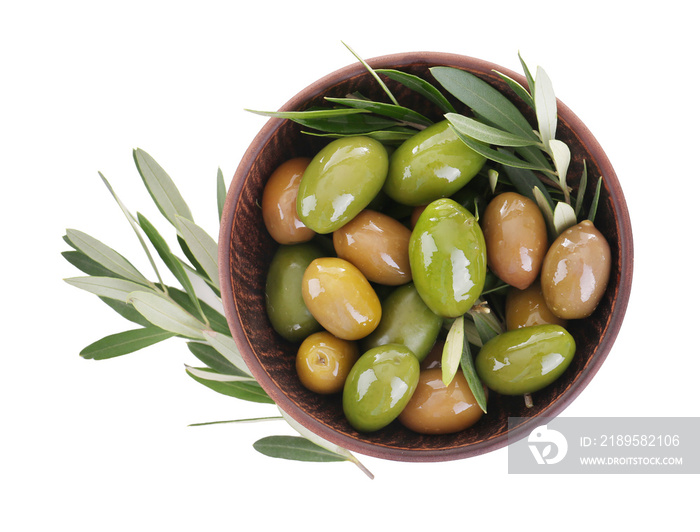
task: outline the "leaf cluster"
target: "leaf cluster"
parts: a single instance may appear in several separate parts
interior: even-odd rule
[[[86,346],[79,354],[85,359],[102,360],[123,356],[174,337],[183,339],[191,354],[204,365],[196,367],[185,365],[186,372],[195,381],[219,393],[245,401],[268,404],[275,404],[253,377],[235,344],[222,311],[217,258],[218,243],[195,221],[187,204],[169,175],[147,152],[137,148],[133,153],[136,168],[151,198],[174,234],[179,249],[173,249],[154,224],[141,213],[132,214],[120,199],[104,175],[99,176],[119,207],[139,242],[153,270],[154,280],[149,279],[119,252],[87,233],[74,229],[67,229],[64,240],[71,249],[63,252],[63,257],[85,275],[63,279],[70,285],[93,294],[136,327],[110,334]],[[309,433],[301,437],[270,436],[254,444],[254,448],[267,455],[295,460],[352,461],[372,476],[348,451]],[[217,173],[217,205],[220,220],[226,195],[226,188],[220,168]],[[170,272],[180,286],[167,285],[163,280],[163,268]],[[275,416],[261,419],[282,419]]]

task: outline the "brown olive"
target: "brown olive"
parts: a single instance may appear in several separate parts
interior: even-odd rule
[[[504,192],[491,200],[485,211],[481,222],[487,249],[487,259],[489,267],[504,282],[521,289],[527,288],[538,276],[543,259],[547,251],[547,230],[543,215],[534,201],[514,192]]]
[[[296,362],[297,373],[303,385],[309,390],[322,394],[330,394],[340,392],[343,388],[346,379],[352,367],[359,357],[359,350],[356,343],[338,338],[324,330],[310,335],[302,342],[297,353]]]
[[[408,248],[411,231],[405,226],[390,216],[371,210],[364,210],[356,216],[349,222],[333,233],[333,243],[337,256],[354,264],[370,281],[386,285],[398,285],[407,283],[412,279],[409,261]]]
[[[556,316],[566,319],[578,319],[587,317],[594,311],[603,296],[609,279],[611,266],[611,254],[609,244],[590,220],[585,220],[562,232],[553,243],[547,253],[542,266],[541,279],[542,290],[547,305]]]
[[[505,314],[506,328],[509,330],[525,327],[544,324],[555,324],[566,328],[567,320],[555,316],[545,302],[539,279],[523,290],[513,287],[509,287],[506,297],[505,306]]]
[[[442,370],[437,368],[421,371],[417,387],[411,399],[398,417],[399,421],[405,426],[413,431],[425,434],[446,434],[461,431],[471,426],[481,418],[483,412],[476,401],[463,374],[458,372],[448,387],[442,382]]]
[[[265,186],[262,198],[262,208],[263,220],[268,231],[274,240],[281,244],[290,244],[306,242],[313,238],[315,232],[305,226],[298,216],[296,208],[297,195],[302,176],[310,161],[309,158],[298,157],[287,161],[281,165],[273,172]]]
[[[305,305],[317,321],[330,333],[340,338],[348,340],[357,340],[370,334],[378,325],[382,314],[381,303],[370,283],[357,267],[343,259],[332,257],[322,257],[311,262],[304,273],[302,281],[302,294]]]

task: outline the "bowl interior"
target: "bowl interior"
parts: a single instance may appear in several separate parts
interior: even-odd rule
[[[278,405],[299,422],[317,434],[350,450],[376,457],[407,461],[438,461],[455,459],[483,453],[507,445],[509,438],[521,438],[537,425],[537,416],[556,416],[582,391],[605,359],[619,330],[629,297],[632,271],[632,239],[628,212],[618,180],[606,155],[588,129],[566,106],[559,102],[559,121],[556,137],[566,141],[572,152],[569,182],[576,190],[585,159],[588,170],[587,203],[591,200],[599,175],[604,180],[595,224],[610,243],[612,254],[612,271],[607,291],[594,314],[589,319],[571,321],[569,329],[577,344],[577,354],[563,376],[546,388],[533,394],[534,407],[527,408],[521,396],[512,397],[490,393],[487,414],[470,429],[451,435],[419,435],[395,422],[376,433],[365,434],[355,431],[344,419],[340,396],[323,396],[310,392],[300,384],[295,371],[296,345],[285,341],[274,332],[267,318],[265,307],[265,282],[267,270],[277,246],[265,229],[259,205],[266,180],[276,167],[292,157],[314,155],[328,140],[302,134],[300,126],[289,121],[269,119],[244,156],[232,181],[222,220],[219,249],[222,297],[232,334],[253,375]],[[440,53],[406,53],[377,58],[367,61],[375,68],[396,68],[431,80],[430,66],[452,66],[470,71],[501,90],[535,123],[530,109],[519,101],[496,73],[494,68],[527,86],[522,76],[487,62],[467,57]],[[283,110],[300,110],[323,103],[324,95],[342,96],[357,90],[371,98],[385,100],[379,86],[360,64],[342,69],[321,79],[297,95],[284,106]],[[419,110],[437,121],[442,113],[418,95],[389,80],[385,81],[401,104]],[[509,430],[509,417],[528,418],[522,424]],[[452,101],[457,109],[463,108],[459,102]]]

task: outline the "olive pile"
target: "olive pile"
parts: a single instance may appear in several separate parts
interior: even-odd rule
[[[475,368],[486,390],[509,395],[528,394],[549,385],[564,372],[575,354],[575,342],[566,329],[567,320],[584,318],[592,313],[604,293],[610,272],[610,249],[604,238],[588,219],[562,232],[550,245],[544,217],[535,202],[508,189],[495,194],[482,185],[486,160],[461,141],[444,120],[413,135],[390,154],[384,144],[365,136],[344,137],[330,142],[312,158],[296,158],[282,164],[270,177],[262,197],[263,220],[271,236],[280,244],[268,271],[266,289],[267,312],[274,329],[284,338],[299,345],[296,362],[298,376],[305,388],[321,394],[342,393],[343,410],[350,424],[360,432],[376,431],[397,419],[411,430],[428,434],[457,432],[475,424],[483,414],[461,371],[446,387],[441,378],[440,361],[446,323],[469,312],[482,295],[488,276],[497,276],[506,292],[504,318],[506,330],[483,345],[475,358]],[[485,210],[463,199],[478,196],[489,199]]]

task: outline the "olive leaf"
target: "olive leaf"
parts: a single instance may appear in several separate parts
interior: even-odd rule
[[[298,436],[281,435],[277,436],[269,436],[261,438],[253,444],[255,450],[269,457],[300,461],[313,462],[341,462],[347,460],[343,457],[323,448],[303,437]]]
[[[124,278],[103,266],[79,251],[75,250],[61,252],[61,254],[68,262],[81,271],[89,276],[108,277],[123,279]]]
[[[298,422],[278,406],[278,410],[287,423],[309,442],[339,457],[343,460],[349,461],[353,463],[371,479],[375,476],[348,450],[321,437],[314,433]]]
[[[126,302],[130,304],[151,323],[165,330],[190,338],[200,339],[203,337],[202,330],[207,326],[195,318],[178,304],[155,293],[138,290],[131,293],[127,296]]]
[[[442,380],[446,387],[451,383],[460,365],[463,348],[465,334],[464,321],[464,317],[460,316],[455,319],[450,327],[443,349],[442,358]]]
[[[397,127],[391,127],[391,128],[380,130],[364,132],[363,135],[374,139],[384,144],[398,145],[406,140],[416,134],[416,130],[407,128]],[[303,131],[302,133],[312,136],[332,138],[339,138],[355,136],[355,134],[327,133],[319,133],[307,131]]]
[[[465,335],[463,342],[463,348],[460,360],[460,367],[471,391],[477,403],[483,412],[487,414],[487,398],[481,381],[476,370],[469,343]]]
[[[341,43],[347,48],[366,69],[375,79],[380,86],[384,91],[393,103],[398,106],[398,102],[392,93],[386,85],[377,74],[372,67],[371,67],[349,46],[345,42]]]
[[[217,200],[217,204],[219,221],[221,221],[222,217],[227,194],[226,185],[224,181],[223,173],[219,167],[217,174],[216,182]]]
[[[190,220],[179,215],[175,215],[174,224],[185,243],[197,262],[203,269],[213,286],[219,289],[218,252],[218,246],[216,241],[206,233],[206,231]]]
[[[530,93],[518,82],[505,74],[498,71],[494,71],[515,93],[518,97],[524,101],[528,106],[534,109],[534,101]]]
[[[102,360],[128,354],[175,336],[173,333],[154,326],[149,326],[141,328],[125,331],[107,336],[87,346],[80,352],[80,356],[87,359]]]
[[[575,213],[577,217],[580,215],[587,186],[588,175],[587,168],[587,164],[585,159],[583,159],[583,167],[581,177],[579,181],[575,204]]]
[[[563,191],[566,203],[570,203],[570,197],[566,179],[571,158],[571,153],[569,147],[563,142],[556,139],[549,140],[549,148],[557,173],[561,190]]]
[[[388,117],[405,123],[418,125],[423,127],[432,125],[433,122],[428,118],[417,112],[405,107],[378,102],[371,101],[363,99],[325,97],[327,101],[357,109],[362,109],[367,110],[375,114]]]
[[[499,91],[473,74],[462,70],[450,67],[431,67],[430,72],[446,90],[471,109],[478,117],[482,117],[492,124],[499,127],[511,133],[535,140],[540,141],[527,120],[520,112],[514,104]]]
[[[264,417],[248,418],[229,420],[225,420],[206,422],[202,422],[190,424],[187,426],[192,427],[205,426],[222,424],[241,423],[253,423],[270,421],[275,420],[280,420],[284,419],[280,416],[268,416]]]
[[[79,251],[92,260],[107,269],[113,272],[120,277],[145,286],[149,286],[149,282],[127,259],[117,252],[96,239],[85,233],[74,229],[67,229],[66,236],[75,247]]]
[[[120,278],[108,277],[88,276],[86,277],[76,277],[63,279],[64,281],[71,285],[94,294],[101,297],[118,300],[126,303],[131,293],[148,289],[141,284]],[[154,296],[162,298],[160,294],[151,291]]]
[[[274,402],[252,377],[245,377],[221,374],[207,368],[195,368],[190,366],[186,366],[186,373],[195,381],[221,394],[252,402],[268,404],[274,404]]]
[[[138,171],[144,183],[156,206],[167,220],[177,228],[176,217],[179,216],[187,219],[193,221],[192,215],[189,208],[172,180],[165,170],[145,151],[137,148],[133,152],[133,157]]]
[[[563,202],[558,202],[555,208],[552,222],[557,236],[565,230],[572,226],[576,225],[577,221],[576,215],[574,209],[570,204]]]
[[[538,144],[540,142],[531,138],[526,138],[516,134],[509,133],[500,129],[486,125],[474,119],[455,113],[448,113],[444,116],[458,132],[475,140],[488,144],[509,147],[526,146]]]
[[[591,206],[588,215],[587,219],[594,223],[598,206],[600,197],[602,182],[602,177],[600,177],[597,183],[596,188]]]
[[[215,332],[215,331],[206,330],[202,332],[205,341],[218,352],[226,358],[234,367],[248,375],[251,375],[250,371],[242,357],[233,339],[229,336]]]
[[[385,75],[388,78],[401,84],[413,91],[421,95],[437,106],[445,113],[456,112],[451,103],[447,100],[441,92],[429,82],[418,76],[392,69],[376,69],[375,72]]]
[[[241,370],[233,364],[225,357],[209,344],[193,341],[189,341],[186,346],[194,356],[210,368],[218,373],[227,375],[242,376],[248,376],[245,372]]]
[[[557,103],[552,84],[550,78],[542,68],[538,67],[536,73],[533,95],[537,120],[541,141],[545,147],[550,147],[550,141],[555,139],[557,124]]]

